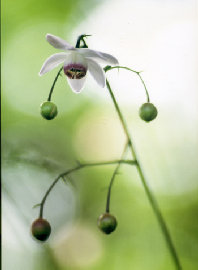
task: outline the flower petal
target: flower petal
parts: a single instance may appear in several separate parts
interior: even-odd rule
[[[103,88],[105,87],[106,82],[105,73],[103,69],[102,69],[98,63],[91,59],[89,59],[87,58],[88,65],[88,69],[91,74],[98,84]]]
[[[58,37],[51,34],[47,34],[46,36],[46,40],[54,47],[58,49],[67,50],[73,50],[74,48],[73,46],[68,43],[64,40]]]
[[[77,64],[81,64],[87,68],[87,62],[85,58],[85,57],[82,56],[82,55],[75,51],[71,51],[70,53],[69,51],[68,57],[65,59],[64,66],[68,66],[66,65],[75,63]]]
[[[109,54],[93,50],[86,48],[75,48],[75,50],[79,52],[81,54],[86,58],[92,58],[92,59],[97,61],[111,64],[116,65],[118,64],[118,60],[113,56]]]
[[[58,53],[51,55],[44,63],[39,73],[40,77],[41,76],[48,72],[63,62],[67,59],[68,53]]]
[[[78,94],[79,93],[81,92],[84,86],[86,78],[86,76],[81,79],[71,79],[67,78],[69,84],[73,92]]]

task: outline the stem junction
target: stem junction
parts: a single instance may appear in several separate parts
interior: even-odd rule
[[[58,175],[57,177],[50,186],[46,192],[40,204],[38,204],[40,207],[39,219],[43,217],[43,210],[45,202],[47,198],[51,191],[60,179],[65,177],[74,172],[82,169],[86,167],[99,166],[106,165],[121,164],[121,163],[129,165],[135,165],[136,163],[136,161],[134,160],[115,160],[111,161],[102,162],[88,163],[82,163],[82,164],[78,162],[78,164],[77,166],[66,171]]]

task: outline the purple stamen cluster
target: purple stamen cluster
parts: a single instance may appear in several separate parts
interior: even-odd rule
[[[66,76],[70,79],[81,79],[85,76],[87,72],[87,68],[81,64],[71,63],[73,64],[69,64],[66,66],[64,66],[64,72]]]

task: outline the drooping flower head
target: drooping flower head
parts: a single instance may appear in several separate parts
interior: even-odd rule
[[[98,63],[102,63],[114,65],[118,64],[118,60],[114,57],[112,55],[97,51],[86,48],[78,48],[74,47],[65,41],[58,37],[50,34],[46,34],[46,39],[51,45],[57,49],[64,50],[65,52],[58,53],[54,54],[47,58],[42,67],[39,74],[41,76],[48,72],[59,65],[63,63],[63,67],[64,73],[67,77],[68,82],[75,93],[79,93],[83,88],[86,79],[87,71],[89,71],[92,76],[101,87],[105,87],[106,80],[104,71]]]

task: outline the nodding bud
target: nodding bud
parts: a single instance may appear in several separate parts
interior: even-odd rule
[[[112,215],[108,213],[105,213],[101,215],[98,219],[98,227],[103,233],[108,234],[112,233],[115,230],[117,226],[117,222],[116,218]]]
[[[158,113],[156,108],[153,104],[148,102],[149,103],[145,103],[140,107],[139,111],[139,115],[141,119],[147,122],[154,120],[157,116]]]
[[[33,237],[40,241],[46,241],[50,235],[51,231],[51,227],[48,221],[44,219],[40,218],[36,219],[32,224],[32,225],[31,229]]]
[[[57,116],[58,110],[57,112],[57,107],[54,103],[50,101],[45,101],[47,102],[43,102],[41,105],[41,114],[43,117],[44,118],[47,120],[51,120]]]

